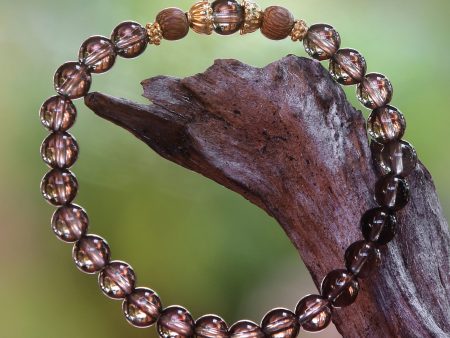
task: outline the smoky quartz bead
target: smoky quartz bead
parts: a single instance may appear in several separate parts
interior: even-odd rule
[[[300,325],[305,331],[312,332],[317,332],[322,330],[326,328],[329,324],[331,320],[332,313],[332,309],[329,301],[321,296],[317,295],[308,295],[300,300],[296,307],[295,313],[297,317],[298,321]]]
[[[255,323],[251,321],[246,320],[242,320],[237,322],[230,327],[229,333],[229,337],[232,338],[263,338],[265,337],[264,333],[260,327]]]
[[[237,1],[231,0],[215,0],[211,5],[213,12],[213,23],[215,32],[222,35],[229,35],[239,31],[244,21],[244,11],[241,5]]]
[[[329,68],[331,76],[339,83],[345,85],[351,85],[356,84],[361,82],[363,78],[366,73],[367,67],[365,59],[359,52],[353,49],[340,49],[334,55],[331,59]]]
[[[55,168],[59,168],[63,169],[71,167],[77,159],[79,150],[78,145],[76,141],[70,134],[66,133],[58,133],[51,133],[44,141],[41,146],[41,156],[45,163],[51,167]]]
[[[76,242],[73,248],[72,256],[78,269],[85,273],[92,274],[100,272],[109,262],[110,258],[110,249],[108,243],[102,238],[96,235],[86,235]]]
[[[338,51],[341,42],[339,33],[331,26],[326,24],[316,24],[311,26],[308,30],[307,34],[303,41],[306,52],[312,57],[320,61],[330,59]]]
[[[136,288],[131,294],[127,296],[122,305],[123,311],[128,322],[132,325],[141,328],[149,327],[157,321],[162,310],[162,306],[160,298],[153,290],[146,288]]]
[[[111,35],[111,39],[115,46],[115,49],[118,55],[125,58],[133,58],[138,56],[144,52],[147,46],[148,42],[148,38],[147,34],[146,29],[139,24],[131,21],[127,21],[120,24],[115,28]]]
[[[379,108],[389,104],[392,98],[393,94],[393,88],[391,83],[389,79],[382,74],[374,73],[369,73],[364,77],[363,81],[359,84],[357,88],[357,97],[362,104],[368,108],[373,109]]]
[[[388,209],[384,208],[375,208],[368,211],[362,216],[361,221],[361,227],[364,239],[375,243],[379,245],[384,245],[388,243],[395,237],[397,228],[397,223],[396,218]]]
[[[130,265],[124,262],[120,261],[112,261],[100,272],[99,279],[99,284],[102,290],[105,295],[112,299],[122,299],[133,292],[135,286],[136,278],[135,274],[133,270]]]
[[[53,96],[46,100],[41,107],[40,112],[40,118],[42,125],[50,131],[65,131],[72,127],[76,119],[77,112],[75,107],[71,100],[62,96]]]
[[[380,206],[388,208],[396,211],[402,209],[408,204],[409,200],[409,186],[406,180],[400,176],[392,175],[388,175],[383,177],[376,183],[375,190],[375,198],[377,202]]]
[[[92,73],[102,73],[107,71],[112,68],[115,62],[116,55],[113,44],[110,39],[100,36],[92,36],[85,41],[82,45],[79,52],[79,62],[87,66]]]
[[[381,255],[379,250],[373,242],[359,241],[349,246],[345,253],[345,261],[347,270],[357,277],[360,278],[367,278],[381,263]]]
[[[264,317],[261,323],[261,327],[266,337],[271,338],[293,338],[297,337],[300,328],[299,323],[295,314],[289,310],[281,308],[276,308],[267,313]]]
[[[85,96],[89,91],[91,83],[91,76],[87,67],[87,66],[80,64],[77,62],[67,62],[60,67],[56,72],[54,76],[54,83],[55,89],[59,94],[67,97],[71,99],[76,99]]]
[[[206,315],[196,320],[195,327],[195,337],[202,338],[228,338],[228,327],[226,323],[223,319],[218,316],[214,315]]]
[[[53,169],[45,175],[41,182],[41,191],[45,199],[52,205],[59,206],[70,203],[75,197],[77,193],[78,187],[78,183],[76,178],[70,171],[61,169]]]
[[[371,137],[378,142],[383,143],[387,143],[393,141],[400,140],[403,136],[406,129],[406,122],[404,117],[402,113],[396,108],[387,104],[386,106],[381,107],[374,110],[372,112],[368,119],[368,132]]]
[[[338,308],[345,307],[351,305],[356,300],[359,290],[359,284],[355,276],[345,270],[340,269],[329,272],[322,282],[321,287],[321,294],[330,301],[334,308]]]
[[[157,322],[157,330],[160,337],[165,338],[186,338],[193,337],[194,333],[194,321],[190,313],[184,308],[180,306],[171,306],[164,309],[161,314]]]
[[[78,206],[73,204],[68,204],[70,205],[63,206],[57,209],[53,215],[51,223],[52,229],[58,238],[65,242],[74,242],[80,239],[86,232],[89,224],[89,220],[87,215],[84,209]]]
[[[397,175],[402,177],[406,177],[413,172],[417,165],[417,154],[415,150],[411,144],[405,141],[395,141],[384,145],[382,150],[379,156],[379,163],[378,165],[381,170],[383,174],[392,174]]]

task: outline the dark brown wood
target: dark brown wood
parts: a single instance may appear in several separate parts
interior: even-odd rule
[[[143,82],[145,95],[153,104],[144,105],[95,93],[86,96],[86,104],[100,116],[128,130],[165,158],[208,177],[240,194],[266,211],[278,221],[299,252],[317,286],[328,271],[344,266],[344,251],[351,243],[362,238],[359,222],[364,211],[374,206],[374,187],[377,177],[372,165],[363,115],[349,104],[342,90],[319,63],[311,60],[290,56],[259,69],[231,60],[219,60],[204,73],[183,79],[156,77]],[[396,239],[382,249],[382,265],[378,272],[361,282],[361,290],[357,300],[352,306],[336,311],[333,319],[340,333],[346,337],[418,337],[450,337],[450,234],[430,174],[421,163],[409,179],[412,193],[411,202],[404,211],[398,213],[399,229]]]
[[[295,22],[294,18],[290,11],[284,7],[278,6],[271,6],[266,8],[263,14],[263,19],[261,29],[262,34],[268,38],[274,40],[280,40],[285,38],[289,36],[294,26]]]
[[[177,40],[181,39],[187,35],[189,31],[189,22],[185,13],[181,9],[175,8],[167,8],[158,13],[156,21],[160,26],[162,33],[163,38],[167,40]]]

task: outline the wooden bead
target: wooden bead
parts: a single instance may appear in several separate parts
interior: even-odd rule
[[[263,16],[263,20],[262,24],[261,29],[262,34],[268,38],[274,40],[280,40],[285,38],[289,36],[294,26],[295,22],[294,18],[290,11],[285,8],[278,6],[272,6],[265,9]]]
[[[184,38],[188,34],[189,30],[189,23],[186,15],[181,9],[175,8],[166,8],[159,13],[156,18],[156,22],[160,25],[160,30],[161,28],[163,38],[167,40],[178,40]]]

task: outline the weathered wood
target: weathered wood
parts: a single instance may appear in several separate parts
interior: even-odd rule
[[[100,116],[128,130],[165,158],[204,175],[233,190],[265,210],[279,222],[299,252],[317,286],[329,270],[343,267],[343,254],[348,245],[361,238],[359,220],[364,211],[374,206],[373,189],[377,176],[372,165],[363,115],[348,103],[343,92],[318,62],[290,56],[259,69],[231,60],[220,60],[204,73],[183,79],[156,77],[143,82],[145,95],[153,104],[142,105],[96,93],[86,96],[86,104]],[[423,165],[419,166],[410,178],[412,197],[409,206],[399,214],[399,233],[395,240],[383,249],[383,265],[373,277],[362,281],[362,289],[357,302],[351,307],[335,311],[334,322],[344,337],[450,337],[450,236],[431,177]]]

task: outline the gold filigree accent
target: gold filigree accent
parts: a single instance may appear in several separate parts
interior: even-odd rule
[[[209,1],[199,1],[193,5],[187,14],[190,26],[196,33],[210,35],[214,29],[213,22],[213,10]]]
[[[293,28],[290,35],[291,35],[292,42],[293,41],[302,41],[305,37],[307,33],[308,29],[308,27],[306,23],[302,20],[296,20]]]
[[[149,43],[152,44],[156,45],[160,45],[161,42],[163,38],[162,32],[161,28],[159,24],[155,22],[156,23],[148,23],[146,26],[147,33],[149,38]]]
[[[262,24],[263,16],[263,12],[257,4],[251,1],[243,0],[242,4],[245,14],[245,19],[243,25],[241,29],[241,35],[246,34],[254,32],[260,28]]]

